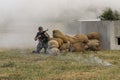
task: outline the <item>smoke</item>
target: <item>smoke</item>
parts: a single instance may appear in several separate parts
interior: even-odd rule
[[[69,22],[73,20],[84,19],[96,19],[99,14],[101,14],[102,10],[107,7],[111,7],[113,9],[119,10],[120,8],[119,3],[120,1],[118,0],[0,0],[0,40],[0,47],[31,47],[35,45],[35,44],[33,39],[36,34],[38,26],[43,26],[45,30],[46,29],[48,28],[49,30],[48,34],[52,34],[52,30],[55,29],[59,29],[63,31],[66,31],[67,27],[68,28],[65,23]]]
[[[108,62],[103,60],[98,57],[91,55],[90,55],[86,57],[85,57],[81,55],[82,56],[80,56],[77,58],[76,59],[77,61],[81,61],[86,64],[95,65],[100,65],[108,67],[106,66],[112,66],[112,64]]]
[[[59,56],[58,59],[63,60],[68,60],[66,61],[73,60],[79,62],[81,65],[81,63],[89,65],[94,65],[92,66],[96,65],[108,67],[113,66],[113,64],[112,64],[107,61],[105,61],[100,58],[99,57],[92,54],[88,55],[85,55],[81,53],[76,56],[72,53],[69,53],[65,56]]]
[[[88,56],[88,57],[83,59],[83,57],[81,57],[85,63],[91,64],[95,64],[105,66],[112,66],[112,64],[106,61],[104,61],[98,57],[92,55]]]

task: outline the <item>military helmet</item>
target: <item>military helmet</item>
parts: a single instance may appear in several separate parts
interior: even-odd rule
[[[43,30],[43,27],[40,26],[38,29],[39,30]]]

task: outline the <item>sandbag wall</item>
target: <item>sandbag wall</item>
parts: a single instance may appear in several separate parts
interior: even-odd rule
[[[77,52],[89,50],[93,51],[97,51],[101,50],[101,44],[100,40],[99,33],[95,32],[93,32],[86,34],[77,34],[73,36],[67,35],[63,33],[59,30],[53,30],[53,36],[48,43],[48,48],[55,48],[59,49],[56,51],[60,52],[58,51],[66,52],[68,51],[73,52]]]

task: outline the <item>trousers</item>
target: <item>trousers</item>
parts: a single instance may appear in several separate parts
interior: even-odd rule
[[[39,53],[42,49],[43,47],[44,49],[45,54],[47,49],[48,45],[47,47],[47,42],[45,42],[41,40],[40,40],[38,44],[37,45],[36,52]]]

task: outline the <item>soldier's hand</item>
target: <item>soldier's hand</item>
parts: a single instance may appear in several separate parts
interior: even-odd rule
[[[41,35],[39,35],[38,38],[41,38]]]
[[[35,41],[37,41],[37,38],[34,38]]]

